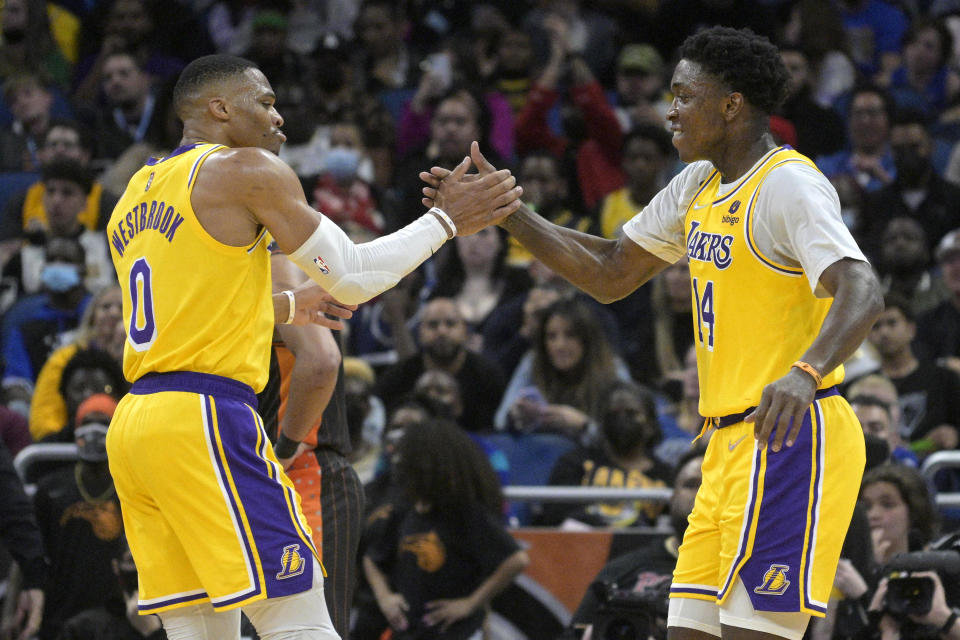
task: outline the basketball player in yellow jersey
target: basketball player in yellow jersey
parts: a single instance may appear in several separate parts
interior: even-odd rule
[[[195,60],[184,69],[174,90],[174,106],[185,127],[180,147],[164,158],[152,160],[132,177],[108,224],[107,233],[122,292],[126,334],[124,373],[133,385],[118,407],[107,440],[110,467],[121,502],[126,534],[139,571],[139,612],[159,614],[170,639],[238,639],[241,607],[265,640],[336,639],[324,601],[322,568],[296,493],[279,462],[292,457],[305,433],[282,433],[274,449],[264,431],[255,395],[265,384],[274,322],[317,321],[326,309],[348,318],[349,310],[326,304],[313,286],[280,293],[271,300],[270,235],[293,262],[336,299],[349,305],[363,302],[395,284],[458,232],[470,234],[503,218],[519,206],[520,190],[507,170],[465,180],[469,157],[443,183],[434,208],[403,229],[364,245],[356,245],[331,221],[309,207],[295,173],[275,156],[284,140],[269,81],[251,62],[219,54]]]
[[[787,74],[774,45],[749,31],[715,27],[687,38],[672,80],[673,101],[668,117],[681,160],[691,163],[623,227],[624,238],[610,241],[552,225],[524,207],[501,223],[539,259],[600,301],[621,299],[686,253],[690,264],[695,338],[705,430],[714,429],[703,465],[703,481],[681,546],[671,591],[668,625],[671,640],[801,638],[812,615],[823,616],[865,463],[862,430],[835,385],[842,380],[842,363],[862,343],[882,305],[878,282],[841,220],[836,191],[808,159],[788,148],[777,148],[768,130],[769,115],[782,100]],[[427,204],[447,169],[435,168],[423,175]],[[482,174],[493,171],[475,146],[471,153]]]

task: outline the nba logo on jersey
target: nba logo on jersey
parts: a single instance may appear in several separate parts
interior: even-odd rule
[[[299,553],[300,544],[292,544],[284,547],[281,559],[282,570],[275,576],[279,580],[287,579],[302,574],[306,564],[304,559]]]
[[[783,595],[786,591],[792,582],[785,577],[790,566],[779,564],[772,564],[764,575],[763,583],[753,589],[755,593],[763,595]]]
[[[324,275],[328,275],[330,271],[329,272],[329,268],[324,261],[321,256],[316,256],[313,261],[319,269]]]

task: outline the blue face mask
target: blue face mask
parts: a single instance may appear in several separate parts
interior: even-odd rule
[[[60,293],[65,292],[79,285],[80,281],[79,269],[77,265],[63,262],[52,262],[44,265],[41,275],[41,279],[44,287],[50,291]]]
[[[334,178],[338,180],[345,180],[355,177],[361,160],[360,154],[357,150],[345,147],[335,146],[328,151],[325,158],[325,170]]]

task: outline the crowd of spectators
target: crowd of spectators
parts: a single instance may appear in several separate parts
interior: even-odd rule
[[[147,158],[168,153],[179,144],[179,124],[171,108],[172,84],[185,64],[203,53],[233,53],[255,61],[271,81],[288,140],[279,155],[299,174],[308,200],[360,243],[397,229],[421,214],[419,171],[459,163],[475,139],[495,165],[512,168],[531,208],[558,224],[612,238],[681,169],[666,128],[671,72],[681,40],[706,24],[750,27],[778,44],[791,79],[783,106],[769,122],[776,139],[811,157],[837,188],[843,217],[884,282],[887,308],[850,364],[844,390],[864,425],[873,472],[863,486],[864,528],[851,527],[850,546],[874,550],[837,571],[838,603],[817,637],[861,637],[856,614],[874,607],[881,567],[895,551],[919,550],[939,526],[926,491],[956,490],[960,475],[942,471],[929,486],[910,475],[933,452],[958,449],[960,426],[960,3],[942,0],[706,0],[482,2],[403,0],[4,0],[0,12],[0,428],[4,448],[14,455],[31,442],[77,442],[89,451],[77,465],[39,465],[30,474],[47,565],[19,548],[26,607],[37,607],[36,590],[49,583],[40,638],[92,638],[93,621],[123,638],[163,634],[132,614],[131,560],[123,542],[108,473],[91,444],[89,424],[104,425],[127,385],[120,372],[124,335],[105,225],[128,179]],[[497,540],[469,577],[480,592],[491,574],[498,589],[528,561],[500,531],[509,516],[512,525],[650,527],[680,535],[684,506],[639,502],[585,505],[503,506],[500,493],[458,495],[466,474],[500,483],[645,487],[696,485],[688,444],[701,431],[687,267],[681,260],[633,295],[605,307],[579,293],[496,227],[449,243],[398,287],[358,309],[344,336],[347,403],[356,466],[367,483],[373,533],[363,563],[376,597],[366,600],[402,638],[411,610],[458,629],[475,631],[489,592],[454,594],[439,581],[436,593],[470,600],[434,606],[396,590],[419,579],[394,537],[436,521],[466,547],[444,505],[453,505]],[[459,456],[466,470],[428,468],[432,454]],[[878,512],[898,500],[907,507],[898,525]],[[429,472],[449,483],[443,492],[410,476]],[[78,571],[96,583],[75,586],[54,577]],[[478,444],[482,460],[451,449]],[[923,529],[922,541],[894,528]],[[884,638],[897,625],[883,617]],[[423,440],[431,433],[452,448]],[[656,562],[670,564],[658,547]]]

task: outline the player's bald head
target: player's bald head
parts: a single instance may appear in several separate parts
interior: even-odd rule
[[[236,81],[245,74],[248,69],[257,69],[256,65],[252,62],[243,58],[227,55],[217,54],[206,56],[196,59],[187,65],[181,73],[174,88],[173,97],[174,107],[178,116],[183,120],[189,115],[191,110],[209,90],[230,81]]]

